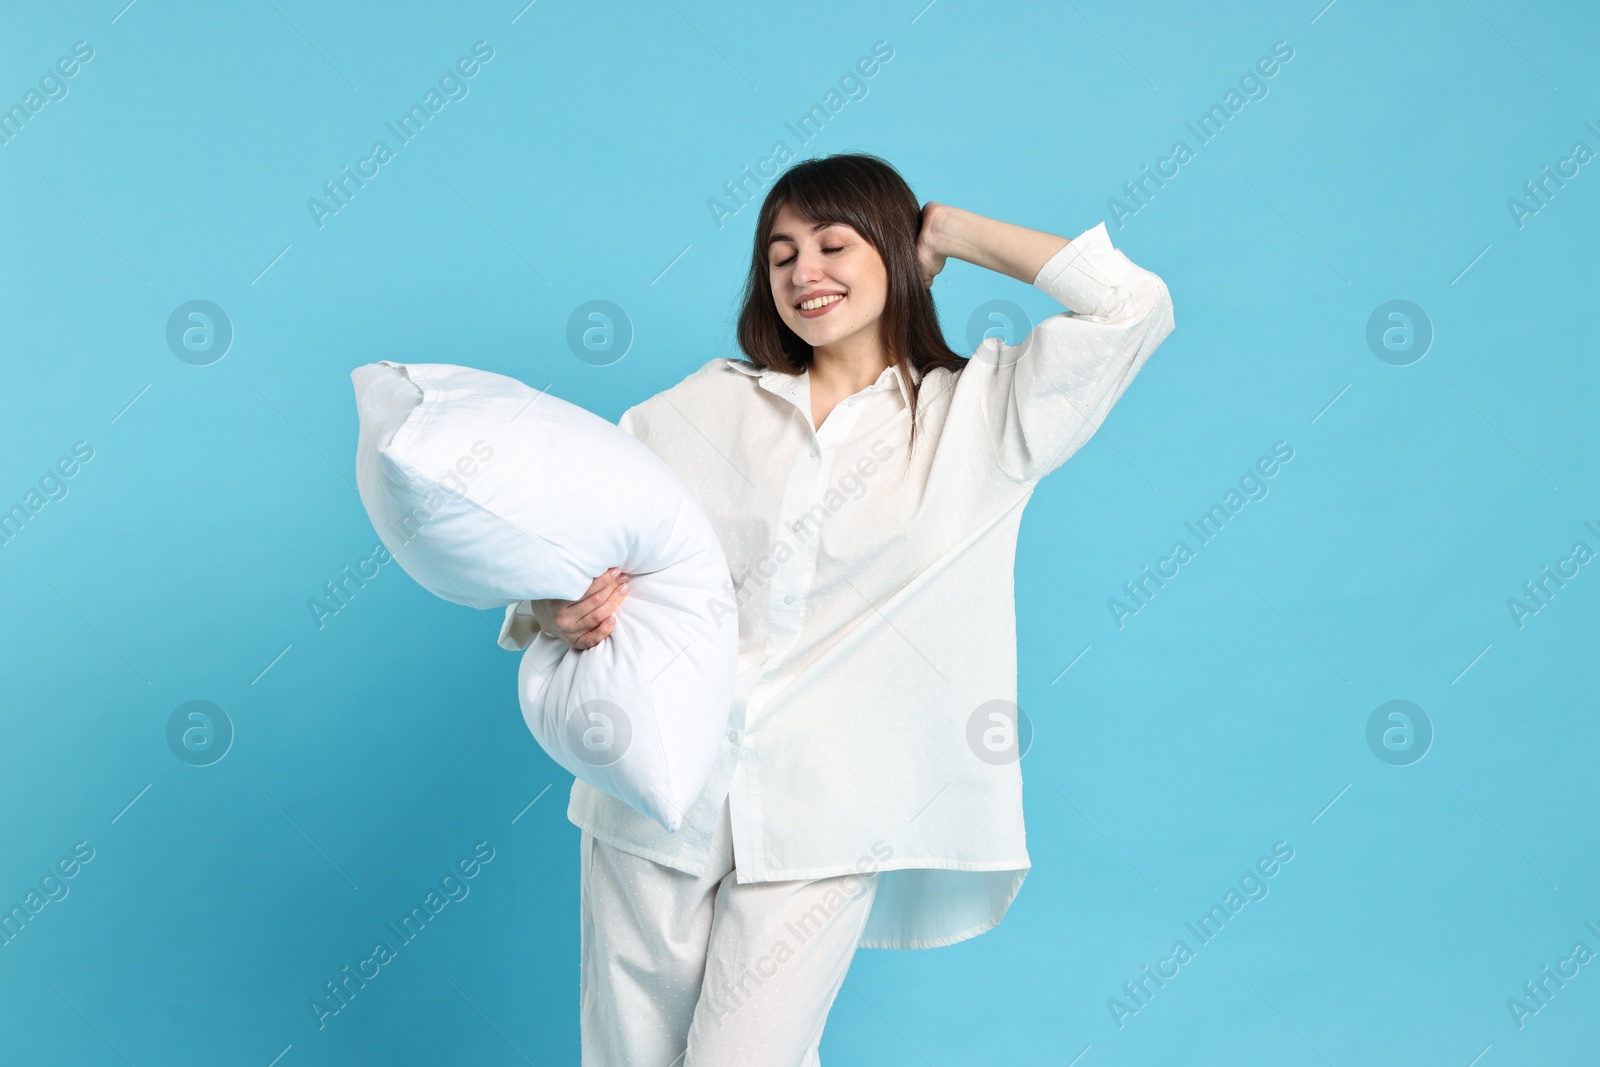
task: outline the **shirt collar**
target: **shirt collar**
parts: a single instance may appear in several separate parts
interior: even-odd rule
[[[726,364],[752,377],[757,378],[763,387],[775,392],[785,387],[798,387],[800,375],[793,375],[774,369],[764,367],[746,360],[725,357]],[[910,408],[910,394],[905,380],[894,366],[885,368],[877,381],[871,386],[867,387],[866,392],[888,387],[891,380],[898,387],[901,398],[906,407]],[[920,382],[922,375],[907,364],[913,382]]]

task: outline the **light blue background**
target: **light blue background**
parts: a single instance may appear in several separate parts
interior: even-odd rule
[[[734,347],[731,327],[756,209],[716,227],[706,202],[768,150],[879,39],[895,56],[802,152],[874,151],[896,164],[921,196],[1072,237],[1105,218],[1115,244],[1170,285],[1177,326],[1090,444],[1040,487],[1026,515],[1017,563],[1021,701],[1037,732],[1023,764],[1032,873],[1000,928],[946,950],[859,954],[821,1046],[829,1067],[853,1064],[1579,1064],[1600,1042],[1600,963],[1590,963],[1519,1030],[1505,1002],[1600,924],[1595,644],[1600,566],[1590,563],[1520,629],[1506,603],[1580,539],[1600,550],[1594,431],[1600,163],[1591,162],[1519,229],[1506,203],[1580,139],[1600,150],[1599,14],[1583,3],[1125,5],[845,3],[766,7],[710,1],[348,4],[96,2],[6,7],[0,29],[0,103],[10,106],[79,39],[96,54],[0,152],[3,230],[0,506],[10,508],[80,439],[95,455],[0,553],[5,625],[0,771],[0,905],[15,903],[80,839],[96,855],[0,954],[0,1047],[15,1064],[576,1064],[578,834],[563,815],[570,779],[537,748],[514,702],[517,656],[495,647],[498,618],[434,600],[391,563],[320,630],[306,604],[377,541],[352,485],[356,422],[348,371],[373,360],[458,362],[517,376],[610,418]],[[320,1031],[306,1004],[480,840],[496,855],[418,939]],[[1106,1005],[1278,840],[1296,850],[1269,887],[1119,1030]],[[495,58],[320,231],[305,204],[480,39]],[[1105,604],[1281,440],[1295,458],[1121,630]],[[1060,309],[1032,288],[954,261],[934,288],[953,345],[982,301],[1015,300],[1036,320]],[[604,368],[576,359],[564,340],[572,309],[597,297],[623,306],[637,334],[626,357]],[[194,768],[167,748],[166,719],[193,698],[223,706],[238,734],[221,762]],[[1437,733],[1421,762],[1391,767],[1367,748],[1367,717],[1395,697],[1420,704]],[[236,336],[219,363],[192,367],[166,347],[167,316],[192,298],[223,306]],[[1425,359],[1393,367],[1367,347],[1367,318],[1392,298],[1420,304],[1436,332]],[[1295,54],[1209,145],[1185,130],[1280,40]],[[1122,226],[1106,202],[1182,137],[1196,157]]]

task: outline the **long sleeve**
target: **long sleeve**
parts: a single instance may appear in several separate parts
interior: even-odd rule
[[[504,649],[515,651],[525,649],[541,629],[531,610],[532,601],[524,600],[508,606],[497,643]]]
[[[973,358],[988,375],[983,405],[999,466],[1009,479],[1033,483],[1058,467],[1091,438],[1149,356],[1174,327],[1171,299],[1164,281],[1134,264],[1112,246],[1103,221],[1070,242],[1043,265],[1033,283],[1074,313],[1051,316],[1038,324],[1018,346],[988,339]]]

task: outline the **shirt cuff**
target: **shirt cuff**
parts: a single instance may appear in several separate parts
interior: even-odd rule
[[[1076,314],[1102,314],[1118,303],[1130,285],[1141,277],[1142,272],[1112,245],[1103,221],[1073,239],[1042,266],[1033,284]]]
[[[517,651],[524,649],[532,642],[535,635],[540,632],[540,626],[532,614],[532,601],[526,600],[508,605],[497,642],[499,646],[507,650]]]

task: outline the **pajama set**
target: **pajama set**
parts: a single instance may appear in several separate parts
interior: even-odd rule
[[[578,779],[566,815],[581,831],[583,1064],[640,1067],[814,1064],[824,1022],[856,947],[916,949],[950,945],[995,927],[1028,873],[1016,728],[1017,673],[1013,567],[1020,516],[1037,483],[1087,442],[1174,323],[1166,284],[1113,247],[1102,222],[1071,241],[1042,267],[1033,284],[1072,311],[1042,320],[1019,345],[988,337],[958,374],[935,368],[921,377],[915,454],[908,454],[909,391],[894,366],[812,426],[809,372],[793,375],[722,357],[623,413],[618,425],[664,458],[710,516],[728,560],[731,583],[723,596],[740,629],[739,673],[727,732],[708,783],[676,834]],[[507,609],[500,645],[523,649],[537,628],[525,602]]]

